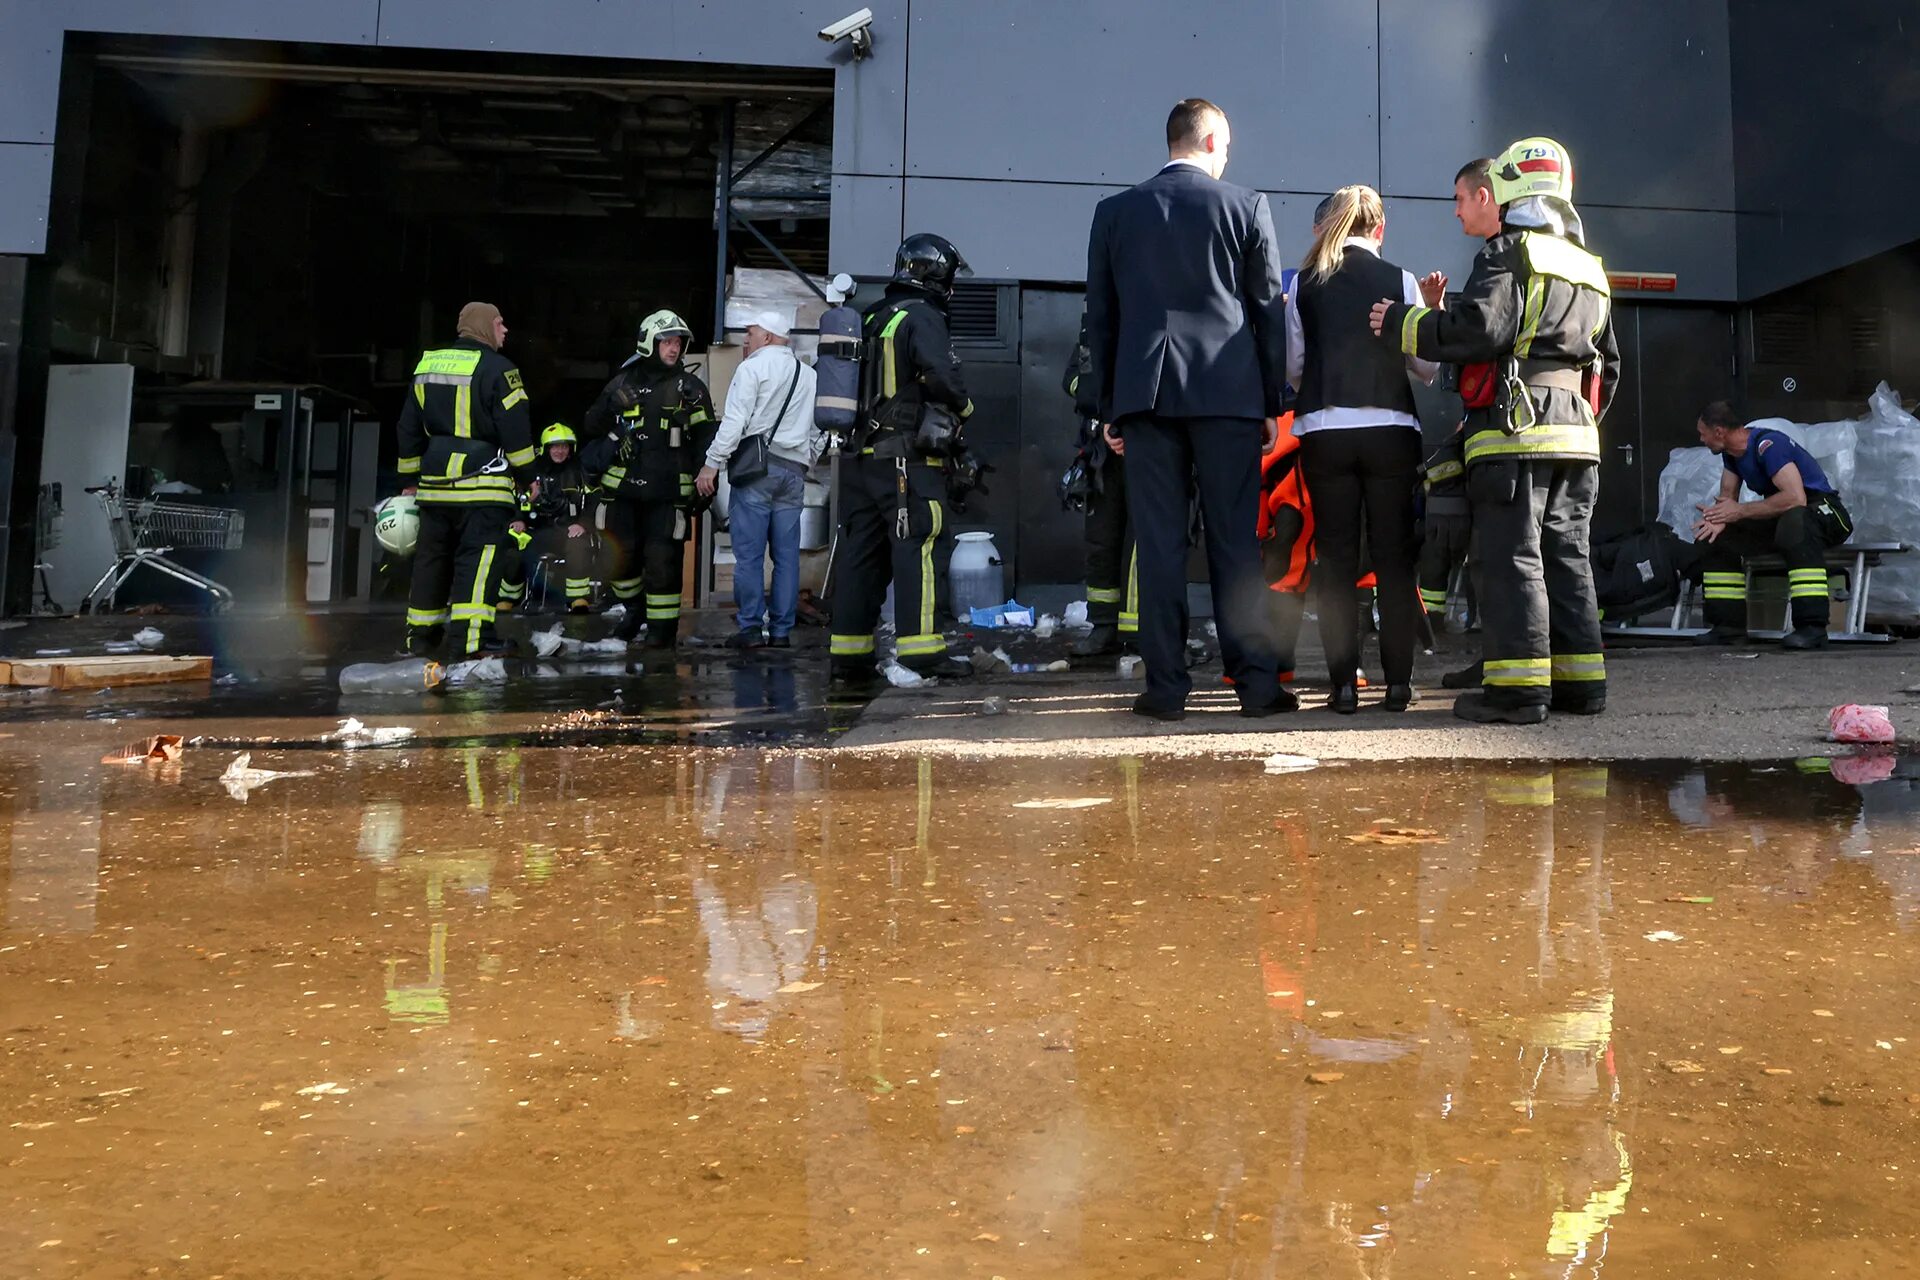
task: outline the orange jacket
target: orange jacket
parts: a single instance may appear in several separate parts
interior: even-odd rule
[[[1303,594],[1310,584],[1314,553],[1314,516],[1300,458],[1301,440],[1292,434],[1293,415],[1291,411],[1279,416],[1279,438],[1274,448],[1262,456],[1262,489],[1256,528],[1271,590]],[[1361,588],[1373,588],[1377,581],[1370,571],[1355,584]]]

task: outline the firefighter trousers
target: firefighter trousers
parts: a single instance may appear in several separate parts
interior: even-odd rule
[[[638,615],[643,609],[650,647],[670,646],[676,640],[681,611],[687,515],[676,503],[615,499],[605,507],[604,545],[606,549],[605,573],[612,595],[627,608],[626,632],[630,635],[637,631]]]
[[[1419,592],[1424,607],[1437,626],[1445,612],[1454,575],[1467,559],[1472,527],[1466,496],[1462,495],[1428,496],[1418,563]]]
[[[434,502],[422,489],[418,509],[420,522],[407,617],[407,645],[412,652],[424,654],[439,647],[451,627],[452,648],[469,655],[494,639],[495,602],[502,565],[500,548],[517,508],[505,503]]]
[[[1603,646],[1589,558],[1589,525],[1598,485],[1595,463],[1508,460],[1471,465],[1468,480],[1483,632],[1484,686],[1488,704],[1503,707],[1549,705],[1567,711],[1604,705],[1606,688]]]
[[[1137,635],[1139,624],[1137,551],[1126,504],[1125,464],[1122,458],[1109,454],[1101,464],[1099,492],[1094,496],[1086,514],[1088,617],[1092,625],[1116,627],[1125,638]]]
[[[534,530],[528,552],[522,553],[510,536],[502,553],[509,557],[499,592],[501,601],[519,604],[526,595],[527,567],[530,559],[541,564],[547,595],[564,582],[564,592],[567,603],[588,600],[592,594],[594,541],[590,529],[577,538],[568,536],[565,524]]]
[[[946,586],[938,548],[947,530],[944,475],[940,467],[918,458],[901,461],[864,453],[842,459],[839,481],[840,525],[831,585],[831,656],[838,664],[870,666],[875,652],[874,634],[889,582],[893,585],[897,659],[908,668],[927,668],[945,659],[947,645],[939,621],[946,612]]]
[[[1830,612],[1830,592],[1825,557],[1826,549],[1843,543],[1853,532],[1850,517],[1836,496],[1810,492],[1806,506],[1790,509],[1777,517],[1728,524],[1713,542],[1705,544],[1702,571],[1705,621],[1711,626],[1747,629],[1747,577],[1743,562],[1749,556],[1778,553],[1787,569],[1792,626],[1826,629]]]

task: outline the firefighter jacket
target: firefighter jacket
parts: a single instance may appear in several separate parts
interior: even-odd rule
[[[912,286],[890,285],[883,299],[867,311],[864,322],[867,351],[863,377],[863,402],[867,407],[860,444],[865,450],[891,434],[911,438],[919,427],[927,404],[942,406],[963,422],[974,410],[965,388],[961,364],[954,350],[944,305]]]
[[[1396,302],[1387,315],[1382,338],[1397,342],[1404,354],[1462,365],[1465,466],[1504,459],[1599,462],[1599,421],[1610,404],[1619,376],[1619,360],[1611,324],[1610,290],[1601,260],[1571,240],[1546,231],[1506,227],[1480,250],[1458,302],[1445,312]],[[1469,396],[1477,376],[1487,379],[1487,396]]]
[[[576,522],[585,523],[590,517],[591,489],[576,449],[563,463],[556,463],[543,451],[532,468],[531,480],[539,485],[537,496],[530,491],[522,504],[530,527],[536,529],[563,527]]]
[[[526,477],[535,457],[530,412],[520,373],[510,360],[475,340],[461,338],[449,347],[425,351],[416,367],[411,395],[405,403],[398,426],[398,469],[404,482],[414,486],[422,503],[494,504],[511,507],[517,504],[515,476]]]
[[[585,428],[592,438],[580,455],[587,474],[596,478],[596,497],[601,502],[617,499],[692,506],[695,475],[718,428],[709,391],[700,378],[679,365],[668,367],[650,355],[631,363],[611,380],[586,415]]]

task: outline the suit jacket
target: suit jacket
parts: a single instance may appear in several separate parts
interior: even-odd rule
[[[1090,369],[1079,398],[1080,411],[1108,423],[1149,411],[1163,417],[1272,418],[1281,412],[1285,373],[1285,300],[1280,262],[1267,197],[1255,191],[1214,179],[1189,164],[1175,164],[1137,186],[1103,200],[1096,209],[1089,240],[1087,310]]]

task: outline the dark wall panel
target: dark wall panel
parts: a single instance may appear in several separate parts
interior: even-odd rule
[[[1905,0],[1829,0],[1813,6],[1798,0],[1732,0],[1730,6],[1739,206],[1744,214],[1739,233],[1741,296],[1752,299],[1920,238],[1920,73],[1920,6]]]

